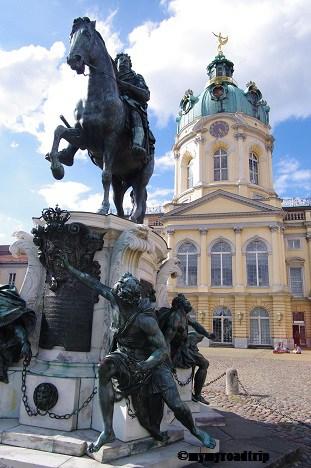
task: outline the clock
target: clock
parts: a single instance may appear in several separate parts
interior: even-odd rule
[[[229,131],[229,126],[226,122],[222,121],[217,121],[213,123],[212,123],[209,130],[211,135],[217,138],[219,138],[223,137],[227,135]]]

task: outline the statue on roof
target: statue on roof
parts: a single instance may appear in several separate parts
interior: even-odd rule
[[[217,33],[219,34],[213,33],[217,38],[218,40],[218,47],[217,45],[218,53],[219,55],[223,54],[222,50],[222,46],[226,44],[228,41],[228,36],[225,36],[227,37],[221,35],[221,32]]]

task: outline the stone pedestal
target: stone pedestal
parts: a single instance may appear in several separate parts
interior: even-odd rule
[[[92,324],[89,349],[83,352],[67,350],[63,347],[57,346],[47,349],[52,341],[45,343],[43,339],[49,329],[45,322],[45,334],[38,345],[40,330],[36,332],[36,342],[32,343],[34,349],[38,349],[37,357],[32,360],[26,380],[26,392],[30,408],[35,409],[33,394],[36,387],[43,383],[52,383],[58,389],[58,402],[49,411],[59,415],[70,413],[79,408],[92,392],[97,364],[109,350],[111,335],[111,324],[116,318],[108,302],[100,296],[93,309]],[[66,225],[80,226],[80,231],[86,228],[89,236],[103,237],[103,248],[95,252],[94,261],[99,263],[100,271],[100,281],[112,287],[123,273],[130,272],[148,286],[158,289],[162,287],[166,277],[175,272],[176,266],[167,263],[167,246],[164,240],[145,225],[137,225],[130,221],[119,218],[113,215],[102,216],[97,214],[80,212],[72,212]],[[57,428],[63,431],[92,428],[102,432],[103,428],[97,397],[90,402],[83,410],[67,419],[54,419],[47,416],[28,416],[23,403],[18,404],[21,398],[20,393],[12,392],[21,386],[12,382],[4,397],[7,401],[11,399],[12,403],[6,406],[12,409],[5,414],[16,417],[20,409],[20,423],[50,429]],[[37,315],[39,324],[44,313],[44,302],[50,284],[44,282],[45,272],[35,251],[31,235],[19,233],[18,239],[10,248],[15,255],[26,254],[31,261],[31,268],[28,268],[21,294],[26,301],[30,300]],[[115,406],[114,425],[117,437],[124,442],[147,436],[147,432],[139,425],[137,419],[133,420],[128,416],[125,401]],[[43,218],[34,218],[36,226],[44,226],[46,222]],[[68,333],[75,333],[74,327]],[[15,397],[16,405],[12,404]],[[55,320],[53,314],[50,320]]]
[[[127,442],[146,437],[150,437],[150,435],[139,423],[137,417],[133,418],[129,415],[126,401],[127,400],[123,399],[114,405],[113,427],[117,439],[123,442]],[[93,406],[92,421],[92,428],[100,432],[104,429],[104,425],[100,409],[99,407],[98,396],[96,395]],[[133,409],[130,397],[129,399],[131,408]]]
[[[21,397],[21,367],[10,367],[8,370],[9,379],[9,383],[7,384],[0,382],[0,418],[16,418],[19,416],[19,412]]]

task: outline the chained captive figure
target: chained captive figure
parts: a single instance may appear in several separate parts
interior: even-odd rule
[[[194,376],[192,400],[198,402],[209,404],[201,394],[209,366],[209,362],[199,351],[197,344],[205,337],[212,340],[215,339],[215,335],[209,332],[200,324],[195,320],[189,317],[189,314],[192,310],[192,305],[183,294],[179,294],[173,299],[171,308],[161,308],[157,313],[160,327],[163,333],[170,351],[170,355],[173,368],[192,368],[194,373],[196,366],[198,368]],[[189,332],[189,325],[195,330]]]
[[[116,332],[114,336],[112,350],[99,364],[99,401],[104,423],[104,430],[95,442],[89,446],[89,452],[96,452],[106,443],[113,441],[115,437],[113,429],[113,410],[116,397],[112,382],[112,378],[118,381],[119,390],[122,397],[131,395],[138,419],[142,426],[155,438],[162,441],[167,439],[167,434],[159,432],[162,416],[159,403],[165,402],[173,412],[175,416],[186,428],[208,448],[215,448],[215,440],[205,432],[195,426],[190,409],[180,398],[168,361],[168,349],[164,338],[149,300],[141,297],[142,289],[139,281],[131,273],[125,273],[112,289],[91,276],[76,269],[70,265],[65,255],[61,254],[60,259],[62,265],[78,279],[109,301],[117,318]]]
[[[23,358],[28,362],[30,362],[32,355],[29,339],[29,335],[34,329],[36,321],[36,317],[35,312],[27,308],[25,301],[21,298],[14,286],[8,285],[0,285],[0,382],[9,383],[7,371],[9,366]]]

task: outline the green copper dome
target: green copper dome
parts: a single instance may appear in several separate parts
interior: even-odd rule
[[[183,98],[180,103],[180,112],[177,118],[178,134],[185,126],[201,117],[212,115],[219,113],[232,113],[241,112],[257,119],[267,125],[269,124],[269,107],[263,99],[260,91],[257,87],[254,82],[249,82],[246,89],[244,91],[238,88],[232,77],[234,68],[233,63],[226,59],[226,57],[220,52],[208,66],[207,69],[209,80],[206,87],[200,95],[195,97],[191,90],[187,90]]]

